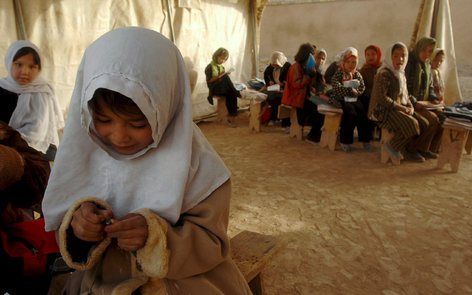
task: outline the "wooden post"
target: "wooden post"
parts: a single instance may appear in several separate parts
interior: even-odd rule
[[[302,140],[303,138],[303,128],[302,126],[298,124],[297,113],[297,108],[293,107],[292,106],[290,113],[290,119],[291,123],[290,130],[290,137],[294,137],[298,139],[298,140]]]
[[[320,145],[322,148],[327,146],[329,150],[334,151],[336,146],[337,138],[338,137],[340,122],[341,124],[342,113],[327,112],[322,113],[325,115],[324,122],[322,129],[322,133],[320,141]]]
[[[390,132],[387,129],[383,128],[381,130],[381,163],[388,163],[389,159],[391,161],[393,165],[400,165],[400,159],[395,158],[390,155],[385,146],[386,143],[390,142],[394,135],[394,133]]]
[[[261,113],[262,108],[261,105],[262,105],[260,101],[252,100],[251,99],[250,106],[250,115],[249,128],[251,131],[260,132],[261,128],[261,124],[260,119],[262,114]]]
[[[465,128],[457,126],[444,125],[444,131],[442,137],[441,150],[439,154],[437,167],[440,168],[444,167],[448,163],[450,164],[453,172],[458,172],[460,162],[467,137],[469,131]]]

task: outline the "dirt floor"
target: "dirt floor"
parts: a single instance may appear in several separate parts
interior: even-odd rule
[[[267,294],[472,294],[472,155],[463,155],[459,173],[451,173],[449,169],[436,170],[436,159],[421,164],[405,162],[398,166],[381,164],[378,141],[372,153],[363,151],[360,145],[350,154],[339,151],[331,152],[316,145],[292,139],[278,127],[265,127],[261,133],[251,133],[247,127],[246,116],[242,113],[238,129],[214,123],[199,123],[200,127],[232,172],[233,191],[229,232],[231,237],[244,230],[276,235],[285,246],[267,267],[264,278]]]

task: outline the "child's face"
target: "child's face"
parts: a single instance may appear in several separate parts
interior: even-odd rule
[[[357,57],[353,56],[351,56],[345,61],[344,62],[344,70],[347,72],[352,72],[356,69],[357,65]]]
[[[11,74],[13,78],[18,84],[22,85],[26,85],[35,80],[39,73],[40,72],[39,67],[35,62],[32,54],[29,54],[22,56],[17,59],[13,62],[11,70]]]
[[[320,67],[324,64],[326,59],[326,55],[323,53],[321,53],[317,55],[315,59],[317,67],[319,68]]]
[[[398,48],[394,50],[392,54],[392,64],[395,70],[400,70],[400,69],[403,65],[405,63],[406,55],[407,54],[405,49],[403,48]]]
[[[115,113],[106,105],[101,101],[99,102],[100,112],[93,113],[93,122],[98,136],[102,142],[111,147],[116,152],[123,155],[132,155],[147,147],[153,142],[152,133],[152,129],[144,115],[139,116],[129,116]]]
[[[217,57],[217,63],[219,64],[223,64],[228,59],[228,55],[221,55]]]
[[[443,63],[445,58],[443,54],[437,54],[434,59],[431,63],[431,67],[434,69],[438,69],[442,64]]]
[[[432,54],[435,46],[433,45],[428,45],[419,53],[419,57],[422,62],[424,62],[431,57]]]
[[[376,63],[377,59],[377,53],[376,51],[372,49],[368,49],[365,53],[365,57],[366,61],[367,64],[371,64],[372,65]]]

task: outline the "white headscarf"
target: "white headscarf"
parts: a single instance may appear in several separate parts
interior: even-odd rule
[[[270,64],[275,64],[279,66],[281,68],[287,61],[287,57],[282,52],[278,51],[274,51],[271,56]]]
[[[347,47],[344,49],[335,56],[335,61],[338,65],[343,62],[344,58],[352,55],[358,57],[358,51],[356,48],[352,47]]]
[[[189,82],[184,62],[178,49],[167,39],[155,31],[134,27],[113,30],[102,36],[87,48],[78,71],[67,123],[43,202],[43,209],[47,231],[57,230],[66,211],[77,199],[89,196],[100,198],[110,204],[117,219],[140,208],[148,208],[173,224],[177,222],[180,215],[198,204],[229,179],[230,173],[224,164],[192,120],[192,106]],[[152,129],[153,143],[143,151],[131,156],[122,156],[113,152],[96,138],[89,135],[92,127],[92,120],[87,104],[97,88],[106,88],[120,93],[132,99],[145,115]]]
[[[396,42],[390,47],[385,51],[385,55],[384,60],[380,69],[379,70],[384,68],[388,69],[393,72],[396,78],[398,79],[400,87],[400,91],[399,95],[401,104],[404,105],[408,105],[409,95],[407,87],[407,83],[405,74],[405,70],[408,60],[408,50],[405,44],[401,42]],[[402,46],[405,50],[406,55],[405,60],[403,64],[399,70],[395,69],[392,62],[392,53],[393,55],[392,48],[397,45]]]
[[[30,146],[39,151],[45,153],[51,144],[58,146],[59,142],[59,138],[58,131],[64,127],[64,119],[58,102],[54,94],[52,86],[45,81],[40,75],[33,81],[25,85],[21,85],[16,82],[11,75],[11,71],[14,57],[19,50],[25,47],[29,47],[36,51],[41,58],[40,51],[33,43],[24,40],[20,40],[13,43],[8,49],[5,58],[5,67],[9,73],[7,77],[0,80],[0,87],[14,93],[19,94],[17,105],[10,118],[9,125],[13,128],[17,130]]]

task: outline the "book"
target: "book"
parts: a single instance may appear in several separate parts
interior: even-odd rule
[[[267,87],[267,91],[280,91],[280,86],[279,84],[275,84]]]

